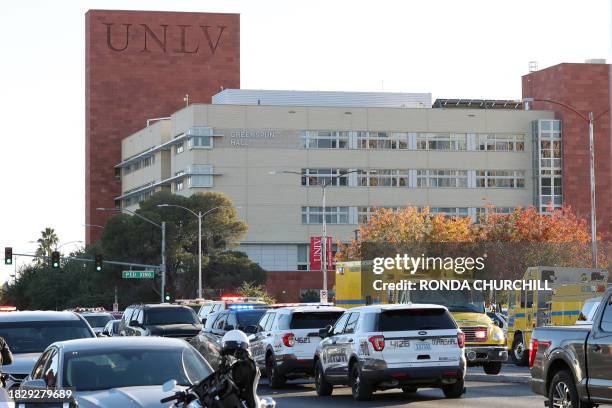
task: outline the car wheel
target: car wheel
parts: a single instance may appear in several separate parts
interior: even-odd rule
[[[553,408],[583,408],[587,405],[582,404],[579,398],[575,384],[572,375],[569,371],[563,370],[554,375],[549,388],[548,395],[548,407]]]
[[[322,396],[330,396],[333,391],[333,386],[325,379],[321,362],[317,361],[315,368],[314,376],[315,382],[315,387],[317,395]]]
[[[484,372],[489,375],[496,375],[500,372],[502,367],[502,363],[500,362],[487,362],[483,364],[483,366]]]
[[[520,333],[519,335],[515,336],[512,348],[512,356],[513,360],[517,366],[526,366],[528,361],[528,354],[523,337]]]
[[[266,360],[266,374],[268,378],[270,387],[273,388],[280,388],[285,384],[286,380],[283,376],[279,374],[273,355],[269,355]]]
[[[461,379],[454,383],[442,386],[442,390],[446,398],[459,398],[462,396],[465,391],[464,381],[465,380]]]
[[[371,385],[366,382],[362,377],[362,374],[358,364],[354,363],[351,368],[350,373],[350,384],[352,391],[352,395],[355,400],[360,401],[364,401],[370,399],[372,394],[372,390]]]

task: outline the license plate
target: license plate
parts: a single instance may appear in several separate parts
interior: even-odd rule
[[[423,342],[419,343],[415,343],[415,348],[418,352],[419,351],[431,350],[431,343],[427,342]]]

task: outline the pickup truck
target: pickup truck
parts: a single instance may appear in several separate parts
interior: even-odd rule
[[[529,351],[529,364],[532,378],[531,385],[533,391],[546,397],[545,405],[552,408],[583,408],[612,403],[612,289],[607,289],[590,325],[536,327],[532,334]]]

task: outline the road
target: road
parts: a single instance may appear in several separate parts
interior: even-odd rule
[[[269,396],[275,399],[279,408],[290,407],[290,408],[313,407],[319,408],[326,407],[350,407],[354,408],[385,407],[437,408],[441,407],[466,408],[488,408],[493,407],[498,408],[533,407],[542,408],[544,404],[544,398],[533,393],[528,384],[477,382],[468,381],[466,385],[467,391],[461,399],[445,399],[441,391],[436,389],[423,389],[409,397],[404,397],[399,389],[375,393],[371,401],[363,402],[354,402],[348,388],[335,388],[332,397],[317,397],[313,384],[288,384],[283,390],[273,390],[264,385],[260,386],[258,392],[260,396]]]

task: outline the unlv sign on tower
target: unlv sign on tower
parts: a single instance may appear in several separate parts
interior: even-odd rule
[[[119,52],[125,51],[130,47],[134,47],[141,52],[149,52],[156,50],[163,52],[172,52],[182,54],[194,54],[206,52],[214,55],[220,44],[226,26],[220,26],[212,27],[208,25],[178,25],[160,24],[156,26],[142,23],[138,24],[124,23],[105,23],[106,29],[106,43],[109,49]],[[175,44],[168,44],[169,32],[171,39],[175,40]]]

